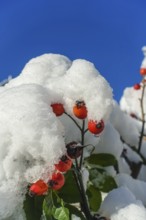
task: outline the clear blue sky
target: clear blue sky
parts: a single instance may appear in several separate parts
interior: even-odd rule
[[[20,72],[28,60],[44,53],[58,53],[68,56],[71,60],[79,58],[86,59],[94,63],[96,67],[109,82],[114,91],[115,100],[119,100],[125,87],[132,85],[140,81],[139,69],[143,56],[141,47],[146,44],[146,0],[0,0],[0,80],[5,79],[8,75],[17,76]]]

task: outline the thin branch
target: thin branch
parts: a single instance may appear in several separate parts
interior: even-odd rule
[[[73,173],[78,189],[81,196],[82,202],[81,201],[81,206],[85,215],[88,220],[92,220],[92,216],[90,212],[90,209],[89,209],[87,200],[86,195],[84,188],[84,187],[83,183],[82,178],[79,167],[78,168],[77,160],[75,160],[76,168],[74,165],[74,169]]]
[[[83,147],[84,143],[84,136],[85,124],[85,120],[83,120],[83,122],[81,132],[81,144]],[[80,168],[81,170],[83,159],[83,155],[84,151],[83,149],[80,159]]]
[[[84,134],[88,131],[88,127],[84,132]]]
[[[145,117],[144,108],[143,101],[144,97],[145,87],[146,85],[144,84],[143,83],[142,94],[140,101],[141,112],[142,118],[142,126],[139,140],[138,149],[138,153],[139,153],[141,149],[143,136],[144,132],[145,122]]]
[[[135,146],[132,146],[128,144],[124,141],[122,137],[120,137],[121,141],[125,144],[133,151],[137,153],[141,158],[143,162],[142,162],[145,166],[146,164],[146,159],[142,154],[140,151],[139,153]]]
[[[74,118],[69,115],[68,113],[64,112],[64,114],[66,114],[76,125],[79,129],[81,132],[82,130],[81,128]]]

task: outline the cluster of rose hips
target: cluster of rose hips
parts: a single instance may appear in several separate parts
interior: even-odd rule
[[[141,76],[144,77],[146,76],[146,68],[141,68],[140,71]],[[137,83],[132,87],[136,90],[140,90],[141,88],[141,84],[139,83]],[[145,78],[142,82],[144,84],[146,82]]]
[[[45,194],[48,190],[50,188],[55,190],[59,190],[63,186],[65,181],[64,176],[62,173],[58,172],[54,172],[52,175],[51,179],[46,183],[47,182],[45,182],[41,179],[40,179],[31,185],[29,190],[29,194],[30,196],[41,195]]]
[[[63,173],[66,172],[71,169],[73,163],[72,160],[81,156],[83,149],[83,147],[78,144],[79,143],[72,141],[74,142],[71,142],[66,145],[67,153],[67,154],[62,156],[59,161],[58,164],[55,164],[55,171],[52,175],[52,176],[46,184],[42,179],[41,181],[41,179],[32,184],[29,190],[29,194],[32,196],[37,195],[41,195],[45,194],[48,190],[49,188],[54,190],[58,190],[62,188],[65,182],[65,179]]]
[[[64,186],[65,180],[63,173],[68,171],[72,166],[72,160],[81,156],[83,150],[83,146],[82,146],[76,142],[72,141],[74,142],[71,142],[66,145],[67,153],[67,154],[62,156],[58,164],[55,164],[55,171],[52,175],[52,176],[47,183],[40,179],[31,185],[29,190],[29,194],[32,195],[41,195],[45,194],[48,190],[50,188],[54,190],[58,190]],[[84,101],[76,101],[76,102],[73,108],[73,112],[75,116],[79,119],[84,120],[87,116],[87,109],[85,104]],[[88,123],[88,129],[91,133],[96,134],[96,135],[101,133],[102,132],[104,128],[104,124],[103,120],[99,121],[99,122],[91,120],[89,120]],[[65,110],[62,103],[55,103],[51,105],[53,111],[57,117],[60,116],[65,113]]]
[[[73,112],[75,116],[79,119],[83,120],[86,119],[87,115],[87,109],[85,104],[84,101],[76,101],[76,102],[73,108]],[[103,131],[104,127],[104,121],[102,120],[98,122],[93,120],[89,120],[88,123],[88,129],[91,133],[96,134],[96,135],[101,133]],[[52,107],[54,114],[55,112],[56,116],[61,116],[64,112],[65,114],[65,110],[62,104],[60,103],[55,103],[50,106]]]

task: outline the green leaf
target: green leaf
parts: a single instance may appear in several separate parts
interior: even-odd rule
[[[54,214],[53,215],[55,219],[60,220],[69,220],[69,210],[68,209],[64,207],[59,207],[61,208],[57,208],[54,210]]]
[[[40,220],[40,219],[42,215],[42,207],[44,199],[44,196],[37,196],[31,197],[27,194],[26,193],[26,198],[23,205],[24,210],[26,215],[26,219],[29,220]]]
[[[64,206],[64,203],[62,199],[60,198],[59,197],[56,191],[54,191],[50,190],[48,194],[44,200],[43,205],[43,209],[45,216],[47,220],[54,220],[54,218],[53,217],[56,210],[56,209],[61,207]]]
[[[86,220],[86,219],[80,210],[76,207],[72,205],[68,204],[66,204],[65,207],[67,207],[69,211],[70,220],[72,220],[71,216],[74,215],[78,217],[82,220]]]
[[[58,195],[65,201],[63,202],[70,203],[74,203],[79,202],[81,201],[80,194],[78,190],[78,188],[75,180],[74,177],[73,171],[68,171],[65,175],[65,185],[60,189],[62,190],[60,190]]]
[[[47,220],[54,220],[53,216],[52,216],[54,211],[53,200],[52,202],[51,196],[47,196],[47,197],[48,198],[44,199],[43,206],[43,211],[45,216]]]
[[[54,219],[61,220],[69,220],[69,211],[67,207],[66,209],[63,199],[60,198],[57,192],[58,191],[54,191],[50,190],[43,203],[43,208],[44,214],[47,220],[56,220]]]
[[[101,153],[99,154],[92,154],[90,157],[86,158],[87,163],[96,165],[105,167],[108,166],[115,166],[117,164],[117,160],[116,159],[112,154]]]
[[[90,209],[94,212],[97,212],[100,207],[102,200],[101,194],[99,190],[94,186],[93,185],[89,185],[86,193],[87,193],[89,205],[90,205]]]
[[[108,192],[118,187],[117,186],[117,185],[113,177],[109,176],[106,176],[103,183],[99,186],[99,189],[103,192]]]
[[[117,188],[117,185],[113,177],[109,176],[105,171],[104,169],[104,172],[97,168],[93,168],[89,170],[89,178],[93,185],[97,188],[103,192],[108,192],[115,188]]]

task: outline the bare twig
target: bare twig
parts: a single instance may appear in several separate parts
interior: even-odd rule
[[[139,139],[138,150],[138,154],[141,150],[142,142],[144,133],[145,121],[145,117],[144,108],[143,101],[144,97],[145,87],[146,86],[144,83],[142,89],[142,94],[140,100],[141,113],[142,119],[142,126]]]

